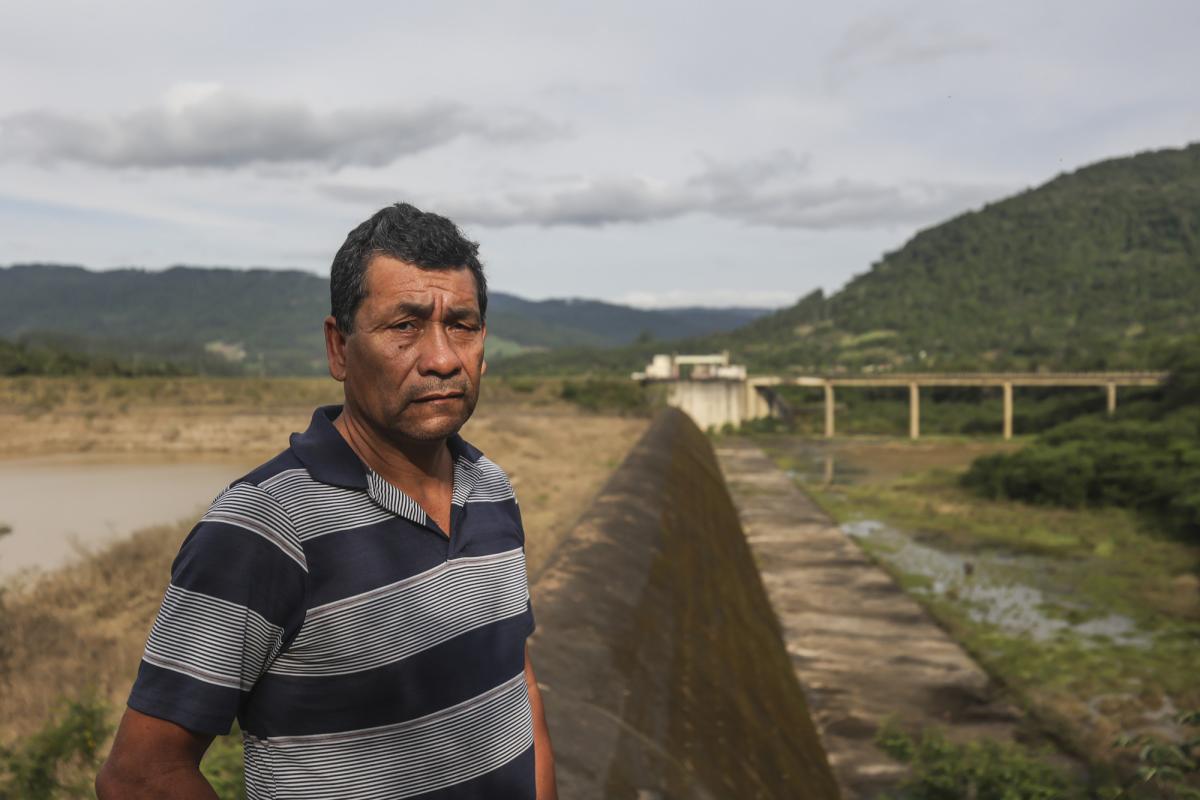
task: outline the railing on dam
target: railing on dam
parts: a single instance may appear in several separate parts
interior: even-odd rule
[[[530,645],[551,728],[563,798],[837,798],[838,791],[783,642],[777,622],[708,439],[682,412],[670,409],[662,411],[534,582],[533,599],[538,626]]]

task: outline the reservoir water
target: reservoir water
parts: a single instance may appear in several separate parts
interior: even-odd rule
[[[11,530],[0,538],[0,582],[28,569],[51,570],[136,530],[158,524],[194,521],[222,488],[248,470],[246,463],[225,461],[124,460],[76,455],[0,460],[0,525]]]

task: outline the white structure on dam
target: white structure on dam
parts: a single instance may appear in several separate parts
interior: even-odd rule
[[[665,384],[667,404],[685,411],[701,429],[719,429],[728,424],[738,426],[749,420],[785,416],[789,408],[776,394],[774,387],[789,385],[822,388],[824,396],[824,427],[826,437],[834,437],[836,408],[835,386],[907,389],[910,411],[909,437],[915,439],[920,437],[920,391],[921,387],[948,386],[994,387],[1001,389],[1003,400],[1002,432],[1005,440],[1013,436],[1013,388],[1023,386],[1104,388],[1108,413],[1115,413],[1118,386],[1156,386],[1168,377],[1164,372],[1012,373],[898,373],[868,376],[842,375],[784,377],[776,376],[748,377],[745,366],[730,364],[728,351],[719,354],[697,355],[656,354],[643,372],[632,373],[632,379],[646,383]]]
[[[770,379],[765,383],[749,379],[744,365],[730,364],[728,351],[718,354],[696,355],[656,354],[643,372],[632,373],[632,378],[643,383],[652,382],[665,385],[667,403],[686,412],[701,429],[720,428],[727,424],[738,426],[750,420],[782,415],[782,407],[767,386],[772,385]]]

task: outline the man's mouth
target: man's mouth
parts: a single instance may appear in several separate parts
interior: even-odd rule
[[[444,393],[437,393],[425,395],[415,398],[412,402],[432,402],[442,400],[458,399],[463,397],[464,392],[448,392]]]

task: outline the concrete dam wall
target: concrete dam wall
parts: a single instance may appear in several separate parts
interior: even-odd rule
[[[808,798],[818,800],[837,798],[839,793],[780,635],[779,628],[708,439],[684,413],[670,408],[660,414],[532,585],[537,628],[530,645],[555,747],[561,796],[578,800],[593,798]]]

